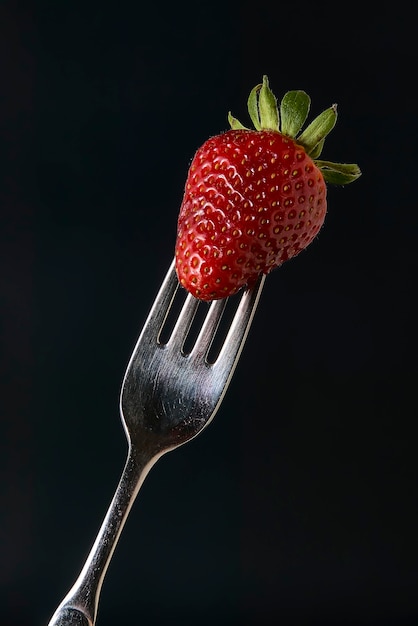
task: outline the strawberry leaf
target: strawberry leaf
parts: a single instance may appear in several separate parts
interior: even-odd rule
[[[325,138],[323,138],[315,147],[312,151],[311,149],[310,157],[314,160],[318,158],[321,155],[323,147],[325,142]]]
[[[235,130],[240,129],[248,130],[238,119],[233,116],[231,112],[229,112],[228,115],[228,121],[231,127],[231,129]]]
[[[254,87],[250,93],[248,100],[248,111],[252,122],[256,130],[260,130],[261,127],[260,122],[259,112],[258,105],[258,93],[263,85],[259,84]]]
[[[361,170],[357,164],[338,163],[334,163],[326,161],[318,161],[314,161],[321,171],[326,182],[338,185],[345,185],[353,182],[361,176]]]
[[[332,105],[313,120],[297,139],[298,143],[303,145],[309,155],[319,143],[325,139],[325,138],[334,127],[337,119],[337,105]]]
[[[268,79],[267,76],[263,76],[263,82],[259,94],[258,104],[261,129],[279,131],[279,116],[276,98],[269,87]]]
[[[310,107],[310,98],[304,91],[297,90],[287,92],[282,99],[280,107],[281,129],[281,133],[293,138],[294,138],[301,129],[307,118]]]

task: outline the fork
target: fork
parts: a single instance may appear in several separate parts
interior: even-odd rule
[[[196,437],[211,421],[220,405],[231,379],[246,339],[265,280],[265,275],[261,275],[253,288],[244,290],[217,357],[213,361],[209,361],[209,353],[228,299],[214,301],[210,304],[195,341],[190,350],[185,350],[185,343],[198,308],[202,304],[188,293],[169,338],[162,340],[162,332],[179,287],[173,260],[161,286],[129,361],[122,385],[120,400],[120,413],[128,443],[127,459],[117,488],[97,536],[79,576],[52,616],[48,626],[95,626],[100,594],[105,575],[130,510],[147,474],[160,457]]]

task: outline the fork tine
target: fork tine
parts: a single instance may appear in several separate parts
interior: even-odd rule
[[[230,370],[229,378],[231,378],[247,336],[259,300],[266,276],[265,274],[261,274],[258,279],[257,283],[250,289],[246,289],[242,296],[236,311],[227,335],[218,357],[214,364],[215,367],[222,370]]]
[[[228,299],[220,299],[212,302],[209,309],[190,355],[192,358],[204,356],[207,356],[226,305]]]
[[[167,317],[170,308],[172,304],[179,285],[175,268],[175,260],[173,260],[161,285],[143,328],[140,339],[142,340],[147,339],[154,342],[158,339],[159,333]]]
[[[195,298],[189,293],[187,296],[176,322],[173,330],[167,344],[170,348],[178,349],[180,350],[183,345],[188,332],[197,310],[200,301]]]

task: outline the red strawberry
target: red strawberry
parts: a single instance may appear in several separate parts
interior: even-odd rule
[[[248,100],[249,113],[256,130],[246,129],[229,113],[230,130],[209,139],[197,150],[190,167],[178,220],[178,230],[176,244],[176,269],[180,283],[197,298],[208,301],[228,297],[246,285],[251,285],[261,272],[266,274],[303,250],[313,241],[323,224],[327,210],[326,183],[346,184],[358,178],[361,173],[356,164],[337,164],[318,160],[326,136],[335,125],[337,114],[335,105],[324,111],[299,135],[308,114],[311,101],[304,91],[289,91],[284,97],[278,110],[276,99],[269,87],[266,76],[261,84],[253,89]]]

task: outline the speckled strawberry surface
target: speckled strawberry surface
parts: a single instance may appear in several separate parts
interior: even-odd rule
[[[324,222],[327,210],[327,195],[326,178],[337,184],[345,184],[361,175],[358,166],[350,164],[335,164],[316,160],[326,134],[335,125],[336,113],[335,105],[322,114],[299,138],[294,138],[295,129],[299,130],[309,108],[309,100],[304,92],[289,92],[282,101],[281,116],[265,76],[263,84],[256,87],[249,99],[249,108],[256,130],[246,129],[230,115],[232,129],[209,139],[198,149],[190,165],[178,221],[176,248],[176,269],[180,283],[197,298],[208,301],[227,297],[255,281],[260,273],[268,273],[306,248],[316,237]],[[279,120],[288,133],[279,131]]]

